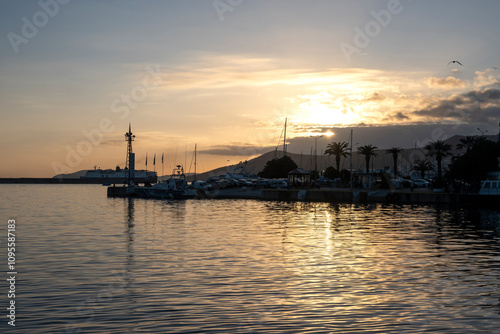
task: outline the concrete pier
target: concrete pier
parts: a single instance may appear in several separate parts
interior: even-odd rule
[[[419,189],[414,191],[406,190],[379,190],[357,189],[352,190],[336,188],[312,189],[238,189],[217,190],[209,192],[199,192],[198,198],[203,199],[252,199],[276,201],[295,201],[316,202],[339,203],[376,203],[399,204],[412,204],[416,205],[423,204],[454,205],[472,205],[484,207],[500,208],[500,195],[489,196],[474,194],[463,194],[438,192],[428,189]],[[135,196],[133,188],[120,186],[108,187],[107,192],[108,196],[113,197],[128,197]]]
[[[500,196],[484,196],[476,194],[461,194],[440,192],[436,192],[428,189],[411,191],[409,190],[368,190],[328,188],[324,189],[298,189],[282,190],[268,189],[262,190],[262,200],[292,201],[329,202],[376,203],[416,204],[444,204],[451,205],[456,204],[465,205],[469,204],[484,205],[500,208]]]

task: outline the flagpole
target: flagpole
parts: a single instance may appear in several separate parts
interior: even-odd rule
[[[162,178],[164,175],[164,153],[162,153]]]

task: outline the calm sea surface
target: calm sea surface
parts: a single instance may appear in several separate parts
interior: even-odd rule
[[[453,209],[446,209],[429,206],[401,206],[268,202],[249,200],[194,200],[174,202],[154,200],[106,198],[106,187],[91,185],[0,185],[0,239],[1,251],[0,332],[9,333],[323,333],[500,333],[500,211]],[[16,328],[7,325],[7,277],[6,232],[8,219],[16,219]]]

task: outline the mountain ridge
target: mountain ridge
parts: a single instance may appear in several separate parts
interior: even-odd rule
[[[245,164],[245,173],[256,174],[262,170],[268,161],[277,158],[281,158],[284,152],[275,150],[265,153],[245,161],[242,161],[238,164],[223,166],[216,168],[212,170],[197,174],[197,180],[205,180],[211,177],[217,177],[233,171],[238,165]],[[288,152],[287,155],[291,157],[299,167],[308,170],[314,170],[314,155]],[[379,156],[373,160],[373,167],[376,169],[387,168],[391,168],[393,163],[391,155],[386,153],[387,148],[375,150]],[[400,157],[400,163],[418,158],[425,157],[425,151],[423,147],[405,148]],[[335,156],[327,156],[318,154],[317,159],[318,170],[323,170],[330,166],[335,166]],[[455,135],[443,141],[452,146],[452,154],[456,155],[461,152],[455,148],[459,141],[467,136],[459,135]],[[356,147],[353,151],[353,169],[361,169],[365,168],[364,161],[364,157],[359,155]],[[60,174],[53,177],[72,178],[79,178],[85,174],[88,170],[81,170],[76,172],[67,174]],[[341,169],[349,169],[349,165],[350,157],[341,159]],[[496,135],[485,136],[489,140],[496,141]],[[193,174],[186,174],[189,181],[195,179]],[[426,157],[430,160],[433,158]],[[411,166],[406,167],[411,168]]]

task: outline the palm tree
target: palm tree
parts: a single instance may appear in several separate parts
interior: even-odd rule
[[[359,147],[358,148],[358,153],[364,155],[365,157],[366,167],[367,175],[369,172],[369,165],[371,157],[377,157],[378,155],[375,151],[378,147],[371,145],[364,145]]]
[[[412,171],[413,170],[420,172],[421,178],[424,179],[425,177],[425,173],[434,169],[432,163],[426,159],[424,160],[416,160],[413,165],[412,167]]]
[[[434,142],[429,142],[424,148],[428,151],[426,156],[433,156],[436,158],[438,170],[438,186],[441,186],[442,176],[442,168],[441,164],[443,157],[450,155],[449,151],[451,150],[451,145],[447,144],[444,141],[438,140]]]
[[[394,165],[394,172],[396,178],[397,176],[397,162],[399,153],[403,152],[403,149],[399,147],[393,147],[390,149],[386,150],[387,155],[388,154],[392,154]]]
[[[344,142],[333,142],[329,144],[328,144],[324,154],[333,155],[335,156],[337,171],[341,172],[340,171],[340,165],[341,157],[347,158],[346,157],[351,154],[348,151],[348,143]]]
[[[478,139],[474,136],[466,136],[465,138],[461,138],[459,143],[456,146],[456,148],[460,150],[465,148],[466,149],[466,153],[468,153],[474,144],[477,140]]]

